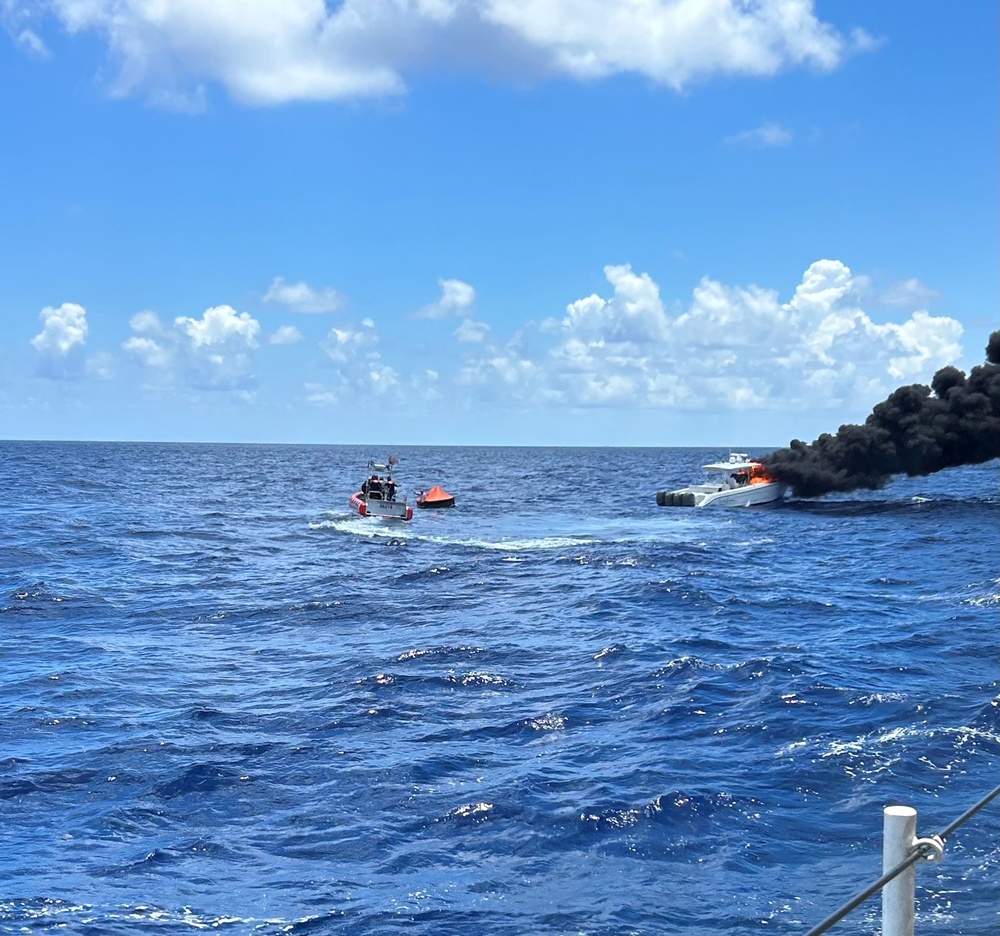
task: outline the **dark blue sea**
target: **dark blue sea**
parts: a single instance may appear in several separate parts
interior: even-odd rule
[[[882,807],[899,802],[917,808],[920,834],[938,833],[1000,782],[1000,503],[997,462],[892,482],[886,489],[750,509],[658,509],[654,491],[700,479],[700,465],[727,452],[695,449],[394,448],[404,491],[441,484],[458,498],[452,511],[418,511],[411,524],[358,518],[347,505],[377,447],[6,442],[0,454],[0,932],[94,934],[556,934],[796,934],[817,924],[881,874]],[[926,934],[995,934],[1000,924],[998,800],[949,837],[943,863],[917,868],[918,932]],[[874,897],[832,932],[878,934],[881,902]]]

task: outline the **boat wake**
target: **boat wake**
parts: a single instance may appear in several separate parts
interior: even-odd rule
[[[600,539],[587,536],[549,536],[533,538],[502,538],[495,540],[477,538],[473,539],[448,539],[441,537],[427,537],[428,541],[442,545],[463,547],[486,550],[509,552],[521,552],[541,550],[550,550],[599,545]]]
[[[376,518],[361,518],[356,515],[346,517],[336,514],[328,519],[310,522],[308,526],[311,531],[331,530],[336,532],[369,539],[412,540],[419,539],[407,525],[395,520],[387,520],[381,521]]]
[[[338,514],[325,519],[309,522],[309,529],[314,531],[327,530],[369,539],[407,540],[445,546],[507,552],[520,552],[542,550],[552,550],[600,545],[602,541],[599,537],[587,535],[568,535],[485,538],[481,537],[469,538],[452,537],[416,533],[412,526],[393,521],[373,523],[371,518],[346,517]]]
[[[403,535],[405,539],[442,546],[511,553],[556,550],[583,547],[592,547],[600,544],[600,540],[592,537],[550,536],[549,537],[500,539],[494,540],[479,538],[464,539],[422,535]],[[387,528],[379,531],[344,529],[343,531],[369,536],[379,535],[395,538],[399,538],[397,529]],[[338,528],[347,525],[333,524]]]
[[[309,522],[309,531],[330,531],[368,540],[404,541],[443,547],[509,553],[550,552],[562,550],[592,549],[596,547],[642,547],[648,544],[670,542],[689,545],[692,531],[700,528],[697,523],[671,523],[670,530],[644,523],[638,526],[618,521],[595,522],[591,531],[569,530],[543,533],[529,528],[516,535],[505,534],[490,535],[491,531],[480,526],[475,536],[462,536],[455,528],[445,532],[440,525],[431,522],[432,532],[419,532],[426,524],[402,523],[398,521],[362,517],[337,511],[329,511],[326,517]],[[753,541],[754,545],[771,542],[767,536]]]

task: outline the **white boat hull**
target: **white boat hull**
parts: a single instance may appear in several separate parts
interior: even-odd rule
[[[350,497],[350,505],[363,517],[372,517],[376,518],[408,521],[412,519],[414,509],[406,501],[405,497],[401,500],[384,500],[372,498],[368,499],[359,492]]]
[[[660,491],[657,495],[657,504],[663,506],[706,507],[710,506],[731,507],[743,507],[758,506],[775,502],[782,498],[787,488],[786,484],[779,482],[763,482],[731,488],[721,484],[703,484],[693,485],[670,492]]]

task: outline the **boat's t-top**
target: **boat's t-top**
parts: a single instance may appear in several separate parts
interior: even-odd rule
[[[756,460],[752,459],[745,453],[731,453],[729,457],[728,461],[721,461],[704,465],[702,469],[712,471],[737,471],[742,470],[746,471],[756,464],[760,464]]]
[[[389,455],[384,464],[371,459],[368,464],[368,475],[361,486],[361,492],[367,500],[395,500],[396,492],[396,486],[392,476],[392,468],[398,464],[398,458]]]
[[[728,461],[721,461],[704,465],[703,470],[723,472],[728,474],[727,484],[731,487],[735,486],[739,487],[749,484],[771,483],[774,479],[769,475],[764,465],[756,459],[751,458],[745,453],[731,453]]]

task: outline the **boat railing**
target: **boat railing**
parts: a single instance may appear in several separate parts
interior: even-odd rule
[[[365,480],[361,487],[361,492],[366,500],[406,501],[406,495],[399,495],[397,486],[391,477],[375,479],[370,478]]]
[[[1000,794],[999,785],[935,836],[916,837],[917,811],[909,806],[886,806],[883,811],[883,875],[820,923],[808,931],[804,936],[820,936],[880,890],[882,894],[882,936],[914,936],[915,914],[915,865],[922,861],[940,862],[943,857],[946,840],[956,830],[980,811]]]

